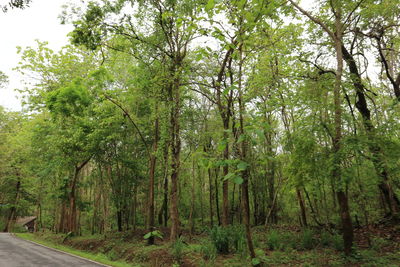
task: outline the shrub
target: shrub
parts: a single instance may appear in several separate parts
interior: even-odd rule
[[[29,231],[24,227],[24,226],[16,224],[14,224],[13,227],[12,232],[19,233],[25,233]],[[3,229],[2,227],[1,230]]]
[[[324,247],[330,247],[332,244],[332,234],[328,233],[330,232],[324,231],[321,233],[320,240],[320,244]]]
[[[332,234],[332,240],[333,248],[339,251],[343,251],[344,249],[344,244],[342,236],[338,234],[334,234],[333,236]]]
[[[295,249],[300,250],[308,250],[316,247],[318,243],[314,232],[308,229],[304,230],[299,234],[291,232],[281,232],[274,229],[268,232],[267,237],[266,244],[268,249],[273,250],[291,250]]]
[[[181,261],[184,254],[184,250],[186,245],[183,237],[179,237],[172,245],[171,248],[171,252],[175,260],[179,262]]]
[[[223,227],[217,226],[214,227],[210,230],[209,235],[214,245],[218,252],[222,254],[227,254],[232,251],[237,252],[243,253],[242,252],[246,251],[246,242],[245,235],[243,227],[238,225],[234,226]]]
[[[382,249],[387,246],[390,245],[390,241],[387,240],[382,238],[376,237],[377,238],[372,238],[371,243],[371,249],[376,251],[378,252],[382,252]]]
[[[298,248],[302,250],[307,250],[311,249],[315,247],[317,243],[316,244],[316,240],[314,237],[314,233],[313,231],[309,229],[305,229],[300,235],[299,241],[299,246]]]
[[[247,255],[247,244],[246,240],[244,227],[240,225],[234,225],[229,227],[230,230],[228,230],[230,233],[230,242],[233,250],[243,255]]]
[[[276,230],[270,230],[267,236],[267,240],[266,242],[268,249],[273,250],[279,250],[283,248],[282,245],[282,235]]]
[[[200,245],[200,252],[204,260],[210,261],[214,261],[216,259],[217,251],[217,250],[213,242],[210,241],[212,240],[205,239],[207,240],[203,240]]]
[[[119,257],[117,252],[113,249],[111,249],[106,255],[108,259],[111,259],[109,260],[114,261],[118,259]]]
[[[219,253],[224,254],[228,254],[229,252],[229,232],[228,232],[226,227],[214,226],[210,231],[209,235],[218,252]]]

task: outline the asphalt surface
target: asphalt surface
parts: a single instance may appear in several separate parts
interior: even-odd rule
[[[6,233],[0,233],[0,267],[65,267],[69,266],[78,267],[95,267],[106,266],[92,262],[60,252],[23,240]]]

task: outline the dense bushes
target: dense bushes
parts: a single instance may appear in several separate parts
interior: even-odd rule
[[[343,243],[340,234],[332,234],[328,232],[324,231],[319,234],[309,229],[306,229],[298,233],[296,232],[287,231],[285,232],[273,229],[268,232],[266,238],[266,245],[267,249],[274,250],[286,250],[290,249],[301,250],[309,250],[318,247],[326,247],[333,248],[340,251],[343,250]]]
[[[215,226],[209,231],[209,235],[213,244],[218,252],[222,254],[227,254],[231,252],[237,252],[242,253],[240,252],[246,251],[246,242],[244,230],[243,226],[237,225],[234,225],[226,227]]]

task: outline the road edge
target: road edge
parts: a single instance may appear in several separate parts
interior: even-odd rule
[[[107,265],[102,263],[97,262],[93,260],[89,259],[76,255],[66,252],[61,250],[46,246],[36,242],[29,240],[21,238],[17,236],[13,233],[9,233],[11,236],[17,239],[21,240],[37,245],[51,250],[54,251],[61,253],[78,258],[89,262],[97,264],[101,266],[108,267],[112,267],[111,265]]]

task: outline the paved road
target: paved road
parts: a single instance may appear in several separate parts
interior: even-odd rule
[[[104,265],[97,264],[89,261],[66,254],[22,240],[6,233],[0,233],[0,267],[65,267],[69,266],[78,267],[99,267]]]

